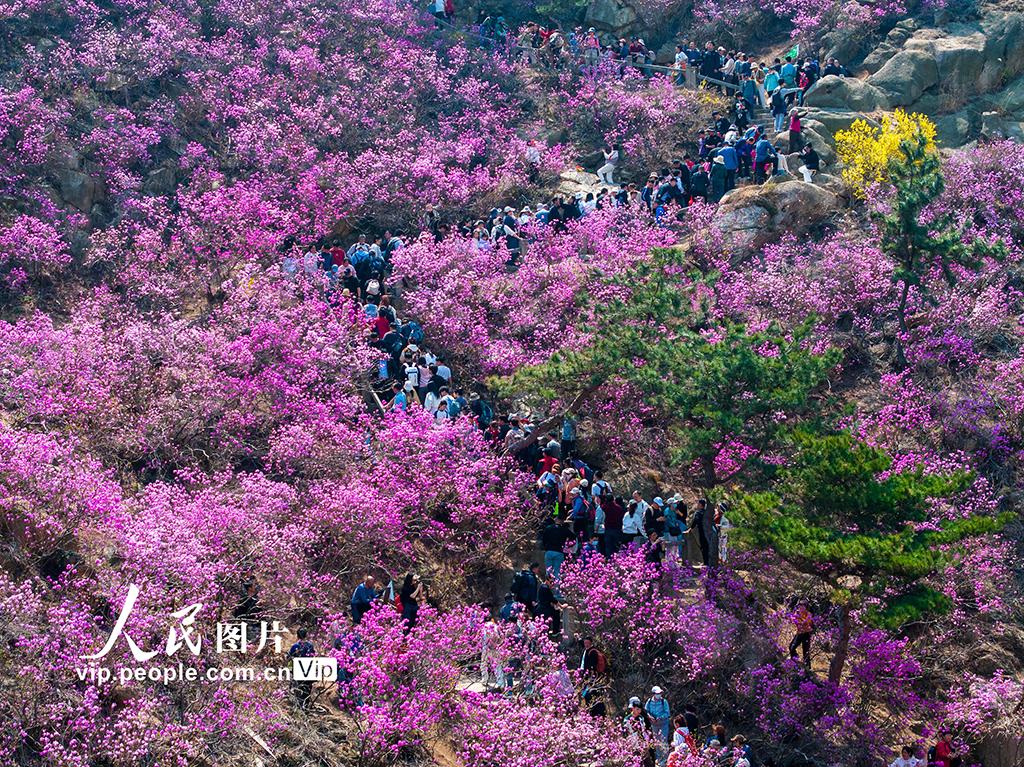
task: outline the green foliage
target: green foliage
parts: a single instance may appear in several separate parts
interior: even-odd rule
[[[882,250],[897,262],[893,278],[901,287],[897,316],[901,333],[907,332],[906,311],[910,288],[914,286],[927,300],[933,300],[924,278],[931,269],[938,266],[950,286],[955,283],[954,265],[976,270],[983,256],[1001,257],[1005,249],[977,240],[967,244],[950,212],[922,218],[922,213],[941,197],[945,189],[940,157],[926,134],[918,130],[912,139],[901,141],[897,154],[888,161],[888,179],[895,191],[891,210],[877,215],[881,230]],[[898,339],[897,348],[901,364],[906,365],[902,345]]]
[[[857,441],[848,433],[820,435],[803,432],[793,435],[797,453],[792,463],[781,471],[775,491],[749,494],[740,498],[735,509],[739,538],[754,547],[771,549],[797,569],[822,579],[834,590],[834,601],[850,606],[871,598],[879,604],[869,612],[869,620],[892,629],[948,607],[948,600],[926,581],[951,563],[957,543],[974,536],[991,532],[1002,526],[1002,519],[975,516],[937,526],[929,522],[932,501],[954,495],[968,485],[972,477],[962,472],[947,476],[925,474],[922,470],[891,472],[892,459],[883,451]]]
[[[836,350],[818,353],[810,349],[811,321],[787,332],[775,323],[763,330],[750,331],[745,324],[712,316],[700,289],[707,286],[685,275],[682,252],[662,248],[620,282],[630,290],[629,298],[604,306],[592,331],[593,342],[582,350],[556,353],[547,363],[519,370],[514,376],[493,382],[504,394],[529,394],[566,403],[582,403],[582,394],[616,382],[632,384],[659,413],[672,439],[669,454],[675,461],[700,461],[705,486],[710,487],[722,479],[716,476],[714,458],[729,439],[741,439],[760,453],[770,446],[783,426],[795,417],[815,411],[811,396],[840,358]]]

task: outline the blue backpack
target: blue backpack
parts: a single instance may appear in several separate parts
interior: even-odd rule
[[[479,423],[482,428],[486,428],[493,420],[494,416],[493,407],[487,402],[481,399],[480,403],[481,407],[481,413],[479,417]]]

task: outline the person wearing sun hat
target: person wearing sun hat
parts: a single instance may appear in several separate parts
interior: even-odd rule
[[[651,696],[647,701],[644,708],[651,720],[652,731],[657,742],[657,750],[662,762],[667,754],[667,748],[671,738],[671,713],[669,704],[664,695],[663,689],[656,685],[651,688]]]

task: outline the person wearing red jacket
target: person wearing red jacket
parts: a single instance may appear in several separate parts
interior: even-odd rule
[[[621,546],[623,521],[625,514],[625,507],[623,499],[608,495],[607,498],[602,495],[602,507],[605,517],[604,521],[605,533],[605,554],[609,556],[615,554]]]

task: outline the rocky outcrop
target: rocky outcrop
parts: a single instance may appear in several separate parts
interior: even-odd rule
[[[981,135],[1013,137],[1020,136],[1024,113],[1024,13],[991,9],[979,21],[921,28],[916,20],[905,20],[896,25],[877,48],[866,56],[861,67],[870,74],[866,79],[824,77],[806,93],[805,104],[830,132],[847,128],[857,116],[899,107],[929,115],[936,124],[939,144],[949,147],[959,146]]]
[[[911,36],[917,28],[917,23],[912,19],[907,19],[898,23],[888,34],[884,41],[864,59],[862,66],[868,73],[872,74],[878,71],[898,51]]]
[[[56,185],[62,200],[84,213],[91,213],[94,207],[105,198],[105,191],[100,181],[81,171],[69,168],[64,168],[56,174]]]
[[[805,94],[804,105],[808,107],[847,109],[857,112],[870,112],[889,109],[889,100],[884,92],[870,83],[854,78],[829,75],[820,79]]]
[[[925,91],[939,82],[938,66],[935,57],[920,49],[905,49],[895,54],[885,65],[868,79],[867,83],[884,93],[892,106],[901,106],[908,107],[918,100]]]
[[[619,35],[633,30],[639,21],[639,17],[634,9],[620,0],[591,0],[586,11],[585,22],[599,29]]]
[[[756,247],[769,240],[780,230],[801,233],[819,225],[843,205],[843,200],[834,192],[817,184],[809,184],[797,180],[771,181],[761,186],[747,186],[735,189],[723,198],[715,215],[714,225],[724,236],[729,245],[738,250]]]
[[[856,120],[863,120],[873,127],[878,127],[878,121],[862,113],[841,109],[810,108],[805,111],[807,121],[812,120],[822,125],[824,130],[831,134],[841,130],[848,130]]]

